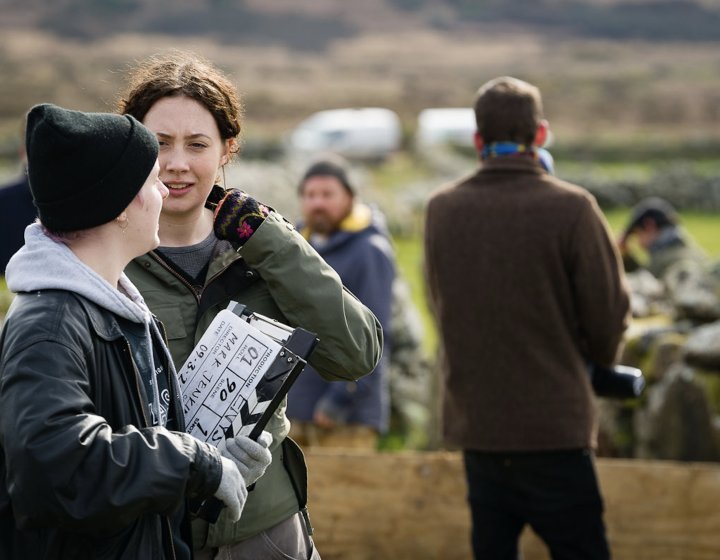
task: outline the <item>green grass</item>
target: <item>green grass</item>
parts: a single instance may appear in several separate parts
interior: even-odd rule
[[[12,301],[13,297],[11,293],[7,288],[6,281],[4,276],[0,275],[0,325]]]
[[[423,254],[422,242],[420,238],[395,238],[394,243],[396,252],[397,264],[399,272],[408,283],[410,288],[413,300],[420,313],[423,322],[424,340],[424,348],[428,356],[434,356],[437,345],[437,334],[435,324],[428,307],[422,270]]]

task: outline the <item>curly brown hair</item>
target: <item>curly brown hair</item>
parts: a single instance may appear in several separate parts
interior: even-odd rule
[[[193,99],[206,107],[213,117],[223,140],[235,139],[240,135],[243,112],[243,107],[237,90],[228,77],[209,61],[194,53],[183,51],[173,51],[167,54],[153,56],[140,63],[131,72],[127,91],[117,103],[117,109],[120,113],[129,114],[142,122],[147,113],[158,100],[165,97],[184,96]],[[238,142],[232,142],[233,151],[238,151]]]

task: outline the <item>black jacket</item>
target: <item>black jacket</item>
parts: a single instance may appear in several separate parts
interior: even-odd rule
[[[21,248],[24,242],[24,232],[26,227],[35,220],[37,214],[29,187],[26,172],[23,172],[22,176],[8,185],[0,185],[0,241],[0,275],[4,275],[8,261],[17,250]]]
[[[190,557],[189,535],[178,527],[186,526],[185,497],[208,497],[217,489],[222,472],[218,451],[185,434],[179,397],[174,390],[171,399],[172,428],[148,426],[148,400],[116,316],[72,292],[51,290],[17,296],[9,312],[0,339],[0,556],[3,560],[64,559],[157,559]]]

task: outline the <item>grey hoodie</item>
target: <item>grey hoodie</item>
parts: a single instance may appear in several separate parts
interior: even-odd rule
[[[147,342],[144,346],[149,351],[152,347],[151,328],[158,340],[162,339],[150,312],[138,290],[123,272],[119,279],[119,290],[110,285],[107,281],[81,261],[65,243],[55,240],[46,234],[39,223],[33,223],[25,229],[25,244],[10,260],[6,268],[6,279],[8,287],[13,293],[55,289],[75,293],[118,316],[136,324],[143,325]],[[160,397],[157,383],[152,372],[141,371],[142,378],[149,378],[152,392],[150,405],[154,418],[165,418],[160,413]],[[133,353],[136,357],[136,364],[153,364],[152,355],[137,360],[138,347],[132,346]],[[173,368],[172,359],[166,347],[162,345],[170,368]],[[170,379],[176,378],[174,368],[170,373]]]

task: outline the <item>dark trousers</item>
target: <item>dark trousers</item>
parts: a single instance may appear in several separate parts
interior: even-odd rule
[[[518,560],[518,538],[525,524],[529,524],[549,548],[553,560],[609,560],[610,553],[602,518],[603,506],[595,472],[592,452],[585,450],[521,453],[491,453],[466,450],[464,456],[469,493],[468,497],[472,516],[472,543],[475,560]]]

